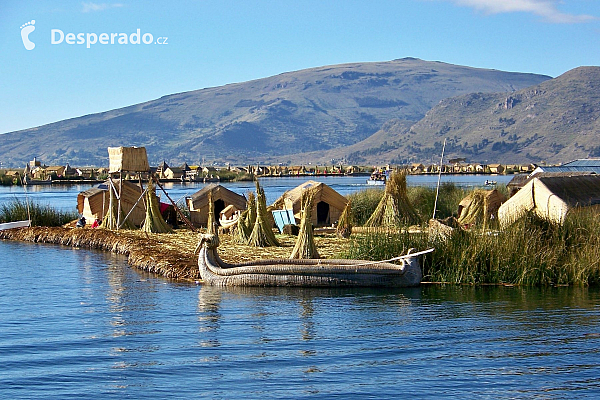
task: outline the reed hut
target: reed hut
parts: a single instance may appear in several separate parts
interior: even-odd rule
[[[103,220],[109,209],[109,204],[110,200],[109,193],[110,182],[106,181],[98,186],[79,193],[77,199],[77,206],[78,212],[84,216],[89,221],[93,221],[97,218]],[[121,187],[121,207],[125,216],[133,209],[133,210],[127,219],[135,225],[139,227],[146,217],[146,211],[144,201],[139,199],[143,192],[143,188],[136,184],[124,180],[121,185],[118,179],[113,179],[113,184],[117,189]]]
[[[534,177],[513,196],[498,209],[498,216],[501,226],[506,226],[516,221],[530,211],[542,218],[555,223],[562,224],[570,210],[581,207],[592,207],[600,211],[600,175],[578,175],[576,176],[548,176]]]
[[[215,215],[219,215],[227,206],[232,205],[239,210],[246,210],[246,198],[218,184],[209,184],[190,196],[186,198],[186,203],[190,212],[191,222],[197,226],[204,226],[208,223],[209,201],[209,193],[212,198],[212,202],[214,206],[214,211]]]
[[[475,225],[484,224],[492,220],[497,220],[498,214],[498,210],[502,203],[506,201],[506,197],[496,189],[492,190],[476,190],[467,196],[459,203],[458,210],[458,222],[462,225]]]
[[[305,190],[310,189],[314,192],[313,206],[311,212],[311,223],[316,227],[330,226],[338,221],[349,201],[343,196],[327,185],[323,183],[310,180],[289,191],[285,192],[272,206],[276,209],[292,209],[295,217],[299,220],[301,219],[302,195]]]
[[[109,159],[109,173],[124,172],[148,172],[150,169],[145,147],[108,147]]]

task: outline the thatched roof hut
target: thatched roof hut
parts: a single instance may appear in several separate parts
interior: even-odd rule
[[[506,226],[516,221],[528,212],[534,212],[539,216],[550,221],[562,224],[570,210],[577,207],[597,207],[600,211],[600,175],[578,175],[576,176],[548,176],[534,177],[513,196],[500,207],[498,214],[501,225]]]
[[[596,173],[588,171],[573,171],[551,172],[537,172],[537,170],[528,175],[524,174],[519,174],[515,175],[507,185],[509,192],[509,197],[511,197],[523,187],[531,180],[534,178],[547,177],[568,177],[586,175],[592,175]]]
[[[346,198],[327,185],[323,183],[310,180],[283,194],[274,204],[274,208],[281,209],[292,209],[296,218],[300,219],[302,194],[305,189],[314,189],[314,196],[313,206],[311,214],[313,226],[329,226],[339,220],[342,213],[348,202]]]
[[[490,220],[491,219],[497,219],[498,214],[498,210],[503,202],[506,201],[506,197],[496,189],[492,190],[477,190],[467,196],[459,203],[458,210],[458,222],[463,225],[480,224]]]
[[[98,186],[79,193],[77,199],[77,206],[78,212],[84,216],[88,221],[92,221],[97,218],[102,220],[108,211],[110,198],[108,190],[110,186],[109,180]],[[127,215],[135,205],[135,209],[131,213],[128,220],[138,227],[145,220],[146,212],[143,200],[138,201],[143,190],[140,186],[131,182],[123,180],[121,189],[121,205],[124,215]],[[118,179],[113,179],[113,183],[118,193],[120,184]]]
[[[239,210],[246,210],[246,198],[218,184],[209,184],[185,199],[189,209],[192,223],[197,226],[204,226],[208,223],[209,200],[209,194],[211,195],[214,208],[215,215],[219,215],[228,205],[233,205]]]

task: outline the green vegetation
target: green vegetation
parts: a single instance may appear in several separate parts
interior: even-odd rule
[[[376,233],[352,236],[353,240],[348,251],[340,256],[347,258],[378,260],[389,259],[405,253],[410,248],[421,250],[433,247],[435,252],[420,259],[425,281],[461,284],[487,284],[546,285],[600,285],[600,215],[589,208],[571,212],[563,225],[550,223],[532,214],[518,221],[503,231],[484,231],[480,229],[456,230],[448,237],[430,236],[426,229],[410,233],[405,230],[397,234],[387,233]],[[445,185],[440,190],[437,218],[443,218],[452,215],[461,198],[469,193],[451,185]],[[426,206],[432,198],[431,189],[421,188],[409,189],[409,197],[422,216],[423,222],[429,219],[432,206]],[[353,194],[353,199],[369,199],[372,193],[362,193]]]
[[[371,188],[356,192],[346,196],[351,203],[354,220],[351,222],[356,226],[363,226],[372,214],[380,201],[384,192],[382,189]]]
[[[60,226],[77,219],[78,215],[76,211],[70,212],[66,212],[57,210],[49,205],[43,205],[34,202],[29,204],[29,212],[31,216],[31,222],[32,226]],[[12,202],[7,203],[0,205],[0,223],[28,220],[27,202],[15,198]]]
[[[244,172],[238,172],[223,170],[216,172],[221,182],[247,181],[254,181],[254,175]]]

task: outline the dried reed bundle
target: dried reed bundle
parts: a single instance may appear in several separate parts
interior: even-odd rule
[[[461,211],[458,221],[461,225],[470,225],[480,223],[485,223],[488,215],[487,208],[488,207],[486,194],[489,192],[482,190],[476,190],[470,194],[466,202],[461,202],[462,204],[467,203]]]
[[[246,210],[242,212],[238,220],[235,231],[235,238],[237,243],[243,244],[247,244],[251,234],[256,218],[256,208],[255,197],[253,193],[249,192],[247,196],[246,206]]]
[[[208,192],[208,214],[207,229],[207,233],[215,235],[217,234],[216,220],[214,208],[214,204],[212,200],[212,192]]]
[[[407,194],[407,188],[406,181],[407,171],[403,170],[399,172],[394,172],[388,180],[386,185],[384,194],[376,209],[366,223],[365,226],[372,227],[398,228],[404,225],[416,224],[420,221],[417,213],[410,203]]]
[[[266,205],[266,199],[264,194],[264,190],[260,187],[258,180],[256,180],[256,220],[248,241],[248,245],[257,247],[280,246],[273,232],[272,226],[268,217],[268,213]]]
[[[157,198],[155,192],[155,188],[152,180],[150,180],[145,194],[146,200],[146,218],[142,225],[141,229],[143,232],[154,233],[171,233],[172,229],[167,224],[161,214]]]
[[[351,202],[349,201],[340,216],[336,229],[336,233],[338,237],[346,239],[350,237],[352,231],[353,219],[353,215],[352,211]]]
[[[303,192],[301,201],[302,207],[300,226],[300,230],[294,247],[290,256],[293,259],[311,259],[320,258],[319,254],[316,247],[311,219],[312,210],[314,201],[315,194],[315,190],[308,189]]]

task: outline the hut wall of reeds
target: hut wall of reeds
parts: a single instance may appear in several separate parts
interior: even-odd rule
[[[102,220],[108,210],[109,204],[109,195],[108,191],[95,187],[79,193],[77,199],[77,206],[78,212],[90,222],[96,219]]]
[[[215,215],[219,215],[227,206],[232,205],[238,210],[246,210],[246,198],[218,184],[210,184],[185,199],[190,212],[191,222],[196,226],[204,226],[208,223],[209,201],[209,193],[212,199]]]
[[[102,220],[108,212],[110,199],[108,189],[111,183],[107,181],[97,187],[78,193],[77,204],[78,212],[82,214],[88,221],[92,221],[97,218]],[[127,220],[138,226],[145,220],[146,212],[143,199],[138,202],[143,190],[140,186],[131,182],[123,180],[121,189],[120,188],[120,183],[118,179],[113,179],[113,184],[118,191],[121,190],[121,204],[124,215],[126,215],[134,208]]]
[[[498,211],[498,215],[501,226],[506,226],[516,221],[528,212],[533,212],[543,218],[555,223],[562,224],[570,210],[577,207],[594,207],[600,211],[600,175],[583,175],[581,176],[548,176],[531,179],[527,184],[501,206]]]
[[[108,147],[109,159],[109,173],[122,172],[148,172],[150,169],[145,147]]]
[[[313,190],[314,196],[311,214],[311,221],[314,227],[330,226],[338,221],[345,208],[348,203],[348,200],[329,186],[323,183],[310,180],[283,194],[274,204],[274,208],[279,209],[292,209],[295,216],[299,221],[301,217],[302,201],[302,193],[307,189]]]

